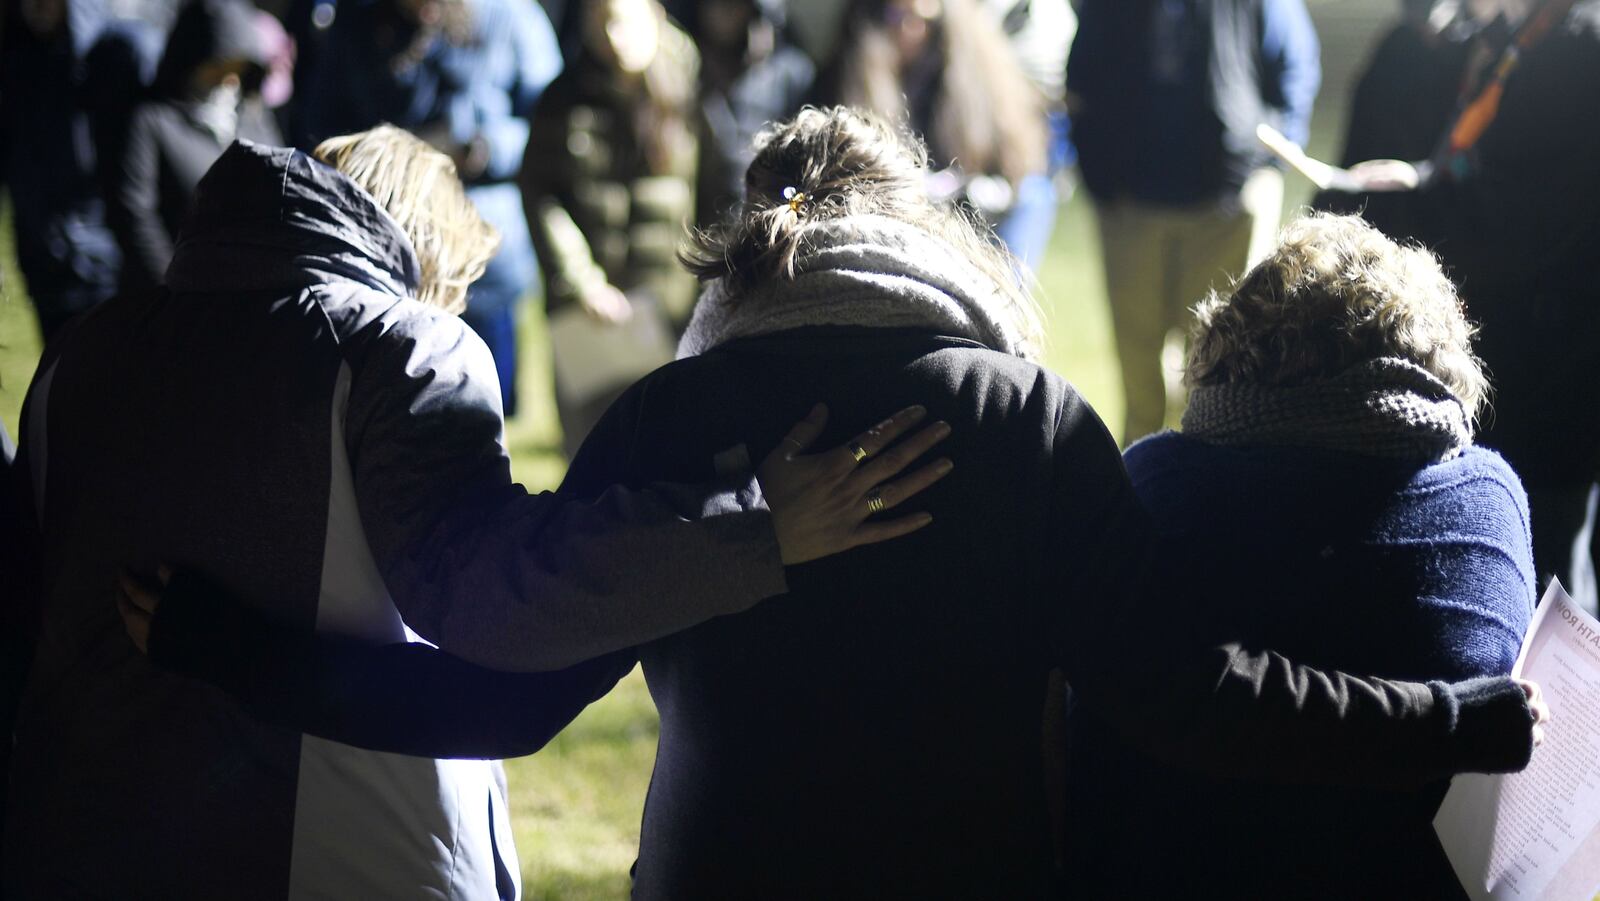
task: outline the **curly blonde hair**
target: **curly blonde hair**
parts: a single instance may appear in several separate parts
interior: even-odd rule
[[[465,308],[468,287],[482,275],[501,242],[497,230],[483,220],[466,195],[452,159],[406,131],[387,124],[370,130],[328,139],[315,148],[313,156],[345,174],[369,193],[406,233],[420,262],[421,278],[416,294],[418,300],[457,315]]]
[[[1418,247],[1398,245],[1359,217],[1316,213],[1286,225],[1273,252],[1234,285],[1227,297],[1215,291],[1195,308],[1195,320],[1184,379],[1190,387],[1243,382],[1267,385],[1295,385],[1329,377],[1361,362],[1381,357],[1404,358],[1432,373],[1456,395],[1470,417],[1475,417],[1489,394],[1489,384],[1472,346],[1475,331],[1451,282],[1432,253]]]

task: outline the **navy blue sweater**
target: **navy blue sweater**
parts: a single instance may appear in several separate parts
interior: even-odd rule
[[[1496,453],[1475,446],[1451,461],[1424,467],[1352,454],[1287,448],[1224,448],[1168,432],[1130,447],[1125,459],[1137,493],[1153,517],[1176,588],[1166,593],[1208,641],[1222,636],[1276,649],[1319,666],[1407,679],[1455,679],[1510,672],[1530,617],[1535,592],[1525,494],[1516,475]],[[1072,870],[1086,897],[1161,897],[1198,891],[1205,897],[1448,898],[1460,894],[1429,825],[1447,782],[1404,793],[1253,785],[1202,776],[1155,763],[1120,743],[1092,717],[1074,717]],[[1169,861],[1165,867],[1138,866],[1153,859]]]

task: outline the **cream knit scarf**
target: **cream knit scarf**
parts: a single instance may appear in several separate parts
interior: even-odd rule
[[[792,279],[777,278],[732,295],[723,280],[712,281],[703,293],[678,348],[678,359],[695,356],[729,341],[809,326],[833,325],[923,329],[975,341],[999,352],[1025,356],[1021,338],[1008,323],[992,280],[965,260],[960,252],[916,227],[886,217],[862,215],[821,223],[808,233]]]
[[[1416,364],[1400,358],[1379,358],[1355,366],[1333,377],[1303,385],[1281,386],[1234,384],[1195,387],[1181,425],[1185,434],[1212,444],[1231,446],[1283,446],[1320,448],[1394,459],[1438,462],[1453,458],[1472,442],[1473,433],[1462,404],[1440,380]]]

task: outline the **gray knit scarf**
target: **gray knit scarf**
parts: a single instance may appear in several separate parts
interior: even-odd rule
[[[678,359],[695,356],[729,341],[809,326],[832,325],[925,329],[976,341],[998,352],[1026,356],[1022,340],[1007,322],[992,280],[971,264],[957,250],[916,227],[885,217],[860,215],[819,224],[810,231],[796,263],[794,279],[776,278],[734,295],[723,280],[712,281],[704,290],[677,351]]]
[[[1182,421],[1183,433],[1209,443],[1228,446],[1279,446],[1310,447],[1422,462],[1439,462],[1453,458],[1472,442],[1473,433],[1462,404],[1439,379],[1416,364],[1400,358],[1380,358],[1354,366],[1330,378],[1302,385],[1286,386],[1235,384],[1195,387]]]

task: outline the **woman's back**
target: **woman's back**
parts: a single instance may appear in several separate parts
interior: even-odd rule
[[[706,479],[715,454],[755,435],[748,454],[757,460],[779,441],[794,412],[822,398],[840,428],[866,419],[886,404],[917,401],[954,427],[943,449],[956,463],[956,473],[917,499],[936,521],[914,537],[791,569],[790,594],[646,646],[640,655],[662,718],[661,742],[645,818],[635,892],[637,897],[1039,897],[1052,879],[1040,750],[1040,727],[1057,610],[1071,602],[1064,586],[1075,570],[1106,564],[1048,537],[1065,491],[1057,470],[1079,483],[1126,484],[1114,444],[1073,389],[1036,366],[965,341],[913,330],[807,328],[739,341],[656,373],[623,399],[576,459],[567,487],[586,490],[612,483]],[[1064,454],[1058,422],[1074,448]]]
[[[1131,478],[1150,515],[1173,579],[1182,581],[1189,620],[1210,630],[1201,640],[1238,639],[1331,669],[1409,680],[1452,680],[1509,672],[1528,621],[1533,590],[1525,495],[1510,468],[1494,453],[1473,447],[1448,461],[1425,465],[1328,450],[1219,446],[1167,432],[1136,444],[1126,455]],[[1455,898],[1460,893],[1430,825],[1447,783],[1404,792],[1247,784],[1199,775],[1156,763],[1122,744],[1093,718],[1077,717],[1072,767],[1070,871],[1088,898],[1114,888],[1125,897],[1159,897],[1222,884],[1238,897],[1379,898]],[[1128,868],[1152,851],[1171,863],[1161,869]]]

